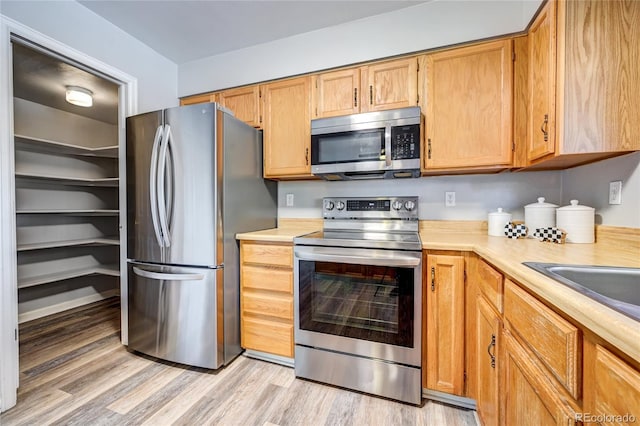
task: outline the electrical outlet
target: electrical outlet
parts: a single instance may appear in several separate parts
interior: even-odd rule
[[[445,206],[448,207],[454,207],[456,204],[456,193],[452,191],[449,191],[445,192]]]
[[[286,196],[286,206],[289,207],[293,207],[294,205],[294,194],[292,193],[287,193]]]
[[[614,181],[609,183],[609,204],[613,204],[611,205],[617,204],[617,205],[621,204],[622,181]]]

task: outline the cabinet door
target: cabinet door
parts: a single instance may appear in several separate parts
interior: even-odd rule
[[[477,408],[484,425],[499,425],[499,378],[498,374],[501,322],[499,317],[483,297],[478,297],[476,305],[475,356],[476,363],[475,374]]]
[[[310,176],[310,77],[306,76],[272,83],[262,86],[264,142],[264,174],[266,178]]]
[[[462,396],[464,384],[464,256],[436,255],[427,255],[427,267],[425,283],[423,294],[426,299],[426,340],[426,347],[423,351],[423,375],[423,386],[429,389]]]
[[[359,90],[360,86],[360,69],[357,68],[325,73],[313,76],[312,91],[312,105],[314,108],[314,118],[328,117],[352,114],[360,112]]]
[[[532,161],[554,153],[556,136],[555,104],[556,86],[556,1],[548,1],[531,26],[529,33],[529,72],[530,86],[529,91],[530,109],[528,139],[528,160]]]
[[[640,372],[629,365],[603,347],[589,342],[585,342],[584,365],[584,412],[596,417],[605,415],[608,417],[600,424],[632,424],[640,420]],[[583,419],[587,425],[589,419]]]
[[[260,127],[260,110],[259,85],[255,85],[239,88],[226,90],[220,93],[220,103],[233,112],[235,117],[254,127]]]
[[[413,106],[417,106],[417,57],[386,62],[368,66],[362,68],[362,83],[361,112],[376,111]]]
[[[533,426],[546,425],[575,425],[576,414],[574,410],[563,404],[563,399],[545,379],[544,374],[534,363],[530,357],[508,332],[504,332],[502,342],[504,349],[501,359],[504,377],[503,388],[503,424],[508,425]]]
[[[512,160],[512,121],[513,79],[512,40],[503,40],[469,47],[453,49],[425,56],[426,90],[423,100],[426,120],[424,163],[425,169],[451,169],[455,168],[509,166]]]
[[[206,94],[196,95],[187,97],[180,99],[180,104],[181,106],[197,104],[201,103],[214,102],[218,101],[217,93],[208,93]]]

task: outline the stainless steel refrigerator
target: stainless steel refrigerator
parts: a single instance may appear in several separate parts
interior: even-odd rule
[[[239,270],[239,250],[235,233],[276,227],[277,188],[275,183],[262,178],[262,133],[238,120],[213,102],[157,111],[126,118],[127,197],[128,317],[129,348],[158,358],[194,366],[215,369],[227,364],[240,353]]]

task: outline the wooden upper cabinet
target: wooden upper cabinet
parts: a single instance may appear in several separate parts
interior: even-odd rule
[[[510,167],[512,161],[513,139],[512,124],[513,82],[512,40],[508,39],[428,54],[420,58],[422,64],[420,78],[425,91],[421,103],[425,119],[425,134],[423,154],[423,171],[459,169],[493,169]]]
[[[248,124],[254,127],[260,127],[260,106],[259,85],[249,86],[226,90],[220,92],[219,101],[221,105],[233,112],[235,117]]]
[[[377,111],[414,106],[418,103],[417,79],[418,67],[417,57],[407,58],[374,64],[361,68],[361,112]]]
[[[548,1],[530,27],[529,38],[529,102],[528,160],[532,161],[554,153],[556,136],[555,131],[556,123],[555,106],[556,84],[556,1]]]
[[[311,118],[310,97],[311,77],[305,76],[266,84],[261,86],[262,95],[264,160],[264,178],[275,178],[310,177],[310,122]]]
[[[183,106],[203,103],[212,102],[217,102],[218,100],[217,93],[205,93],[207,94],[196,95],[185,97],[180,99],[180,106]]]
[[[463,256],[453,255],[440,255],[428,254],[426,260],[426,269],[423,290],[423,306],[427,306],[423,311],[424,341],[427,345],[423,349],[423,386],[429,389],[456,395],[462,395],[464,390],[464,276],[465,263]]]
[[[314,118],[330,117],[358,113],[360,112],[360,68],[356,68],[318,74],[312,77],[312,104],[314,108],[313,114]]]
[[[637,122],[640,111],[637,95],[640,91],[640,61],[637,47],[640,43],[640,30],[630,22],[640,22],[640,2],[631,0],[617,1],[586,0],[576,1],[564,1],[548,0],[532,24],[528,33],[529,55],[529,111],[527,159],[531,169],[565,168],[594,161],[640,149],[640,127]]]

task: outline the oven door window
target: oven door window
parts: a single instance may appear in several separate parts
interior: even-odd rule
[[[349,162],[378,161],[385,159],[385,128],[379,128],[377,129],[344,132],[316,135],[312,135],[312,165],[344,163]]]
[[[299,265],[299,306],[300,328],[304,330],[406,347],[413,347],[414,323],[414,269],[406,268],[307,261],[300,260]]]

